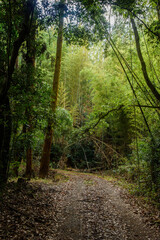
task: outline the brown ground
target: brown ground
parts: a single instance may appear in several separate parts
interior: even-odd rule
[[[126,240],[160,240],[160,234],[157,228],[154,226],[149,225],[149,222],[145,223],[145,219],[141,216],[141,212],[138,207],[132,206],[130,201],[125,198],[125,191],[109,182],[101,178],[91,175],[82,174],[73,172],[63,172],[65,181],[45,183],[39,182],[35,182],[27,184],[24,182],[17,184],[11,183],[7,186],[0,209],[0,239],[13,240]]]

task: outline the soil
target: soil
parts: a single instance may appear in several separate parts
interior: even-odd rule
[[[60,181],[56,182],[51,180],[47,182],[35,181],[28,183],[24,181],[19,181],[18,183],[12,182],[7,185],[2,197],[0,209],[0,239],[13,240],[160,240],[160,233],[159,229],[144,218],[138,206],[134,205],[130,198],[126,197],[128,193],[120,187],[113,184],[105,179],[92,175],[73,172],[59,171],[63,176]]]

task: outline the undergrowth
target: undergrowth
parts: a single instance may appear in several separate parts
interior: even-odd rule
[[[104,179],[120,186],[128,190],[128,192],[132,195],[148,204],[150,204],[160,210],[160,204],[158,196],[157,198],[157,194],[155,191],[154,186],[152,190],[147,188],[146,187],[146,183],[133,180],[129,175],[122,174],[121,175],[119,171],[110,170],[108,171],[104,171],[102,175]]]

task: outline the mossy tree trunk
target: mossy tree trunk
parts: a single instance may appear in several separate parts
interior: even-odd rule
[[[61,0],[59,4],[59,25],[57,43],[56,57],[55,64],[55,69],[53,81],[53,89],[51,99],[51,106],[53,115],[53,117],[57,106],[57,102],[58,92],[59,82],[61,66],[62,45],[63,41],[63,28],[64,16],[65,0]],[[43,178],[47,176],[48,174],[50,158],[50,154],[53,136],[54,126],[53,121],[54,123],[53,118],[50,118],[48,122],[44,143],[42,155],[40,166],[39,176]]]

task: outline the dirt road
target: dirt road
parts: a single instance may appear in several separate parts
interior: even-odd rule
[[[144,223],[144,220],[138,212],[122,197],[122,189],[103,179],[95,176],[71,172],[63,172],[69,180],[63,182],[46,184],[40,182],[34,193],[34,183],[31,189],[27,188],[31,195],[27,193],[25,198],[23,193],[15,199],[10,200],[9,196],[5,201],[4,206],[6,210],[2,212],[2,221],[0,233],[1,239],[34,240],[119,240],[159,240],[160,236],[157,230],[153,226],[152,228]],[[18,203],[14,201],[17,199]]]

